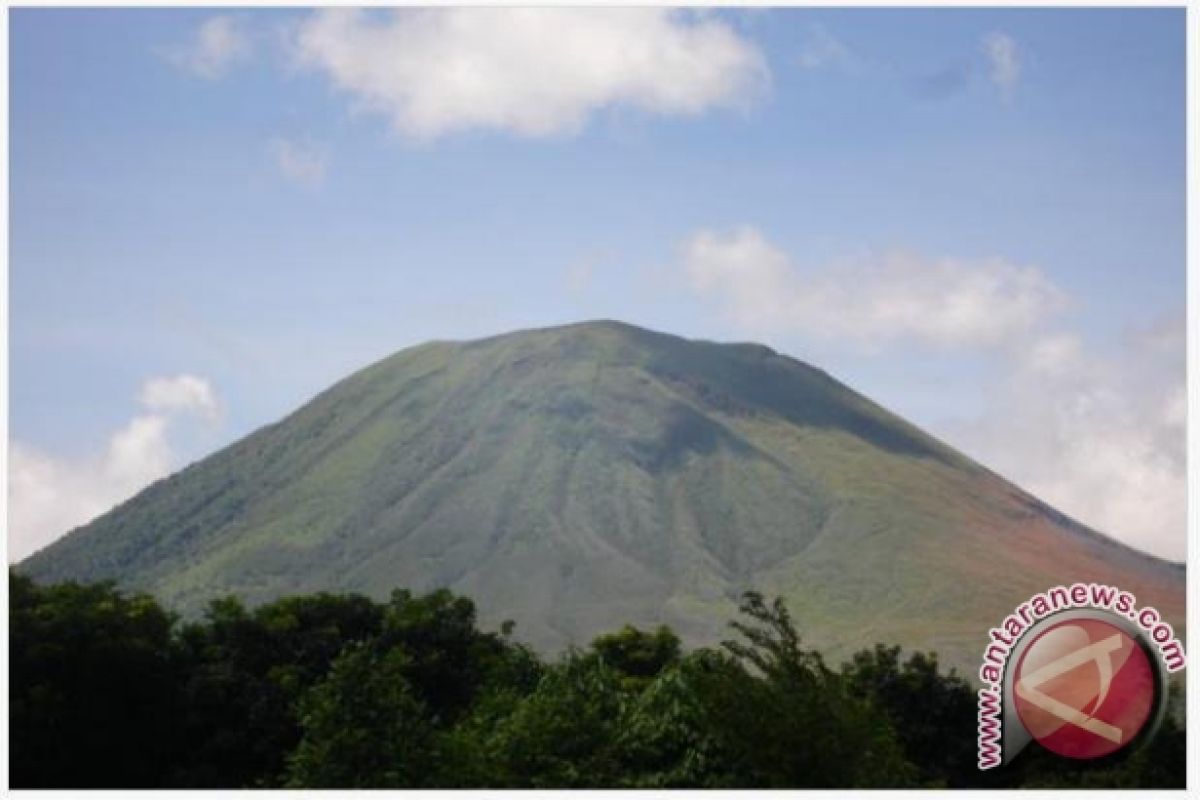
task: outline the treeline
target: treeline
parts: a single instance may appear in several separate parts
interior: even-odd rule
[[[642,631],[627,627],[548,662],[511,638],[511,623],[497,633],[479,631],[472,602],[443,590],[419,597],[397,590],[388,602],[325,594],[288,598],[249,611],[233,598],[215,601],[199,622],[182,623],[146,595],[122,593],[109,584],[41,586],[10,573],[10,770],[13,787],[669,787],[1184,786],[1185,735],[1171,718],[1147,747],[1099,763],[1069,762],[1029,747],[1012,766],[982,774],[975,767],[975,694],[965,680],[940,672],[935,656],[918,653],[902,660],[899,649],[879,645],[835,669],[802,643],[784,605],[747,593],[730,639],[719,648],[684,652],[671,630]]]

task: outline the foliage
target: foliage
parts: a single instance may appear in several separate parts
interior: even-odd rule
[[[681,641],[667,626],[660,626],[652,633],[646,633],[626,624],[618,633],[602,635],[593,640],[592,649],[598,657],[627,678],[635,681],[653,678],[668,666],[677,663],[680,657]]]
[[[824,787],[907,786],[912,782],[913,766],[904,760],[892,727],[882,720],[869,699],[855,696],[840,677],[826,666],[818,652],[804,649],[785,606],[778,598],[769,607],[760,594],[748,592],[740,609],[749,621],[730,623],[747,641],[726,641],[723,646],[741,661],[753,666],[764,679],[735,682],[710,699],[718,716],[716,729],[729,733],[749,779],[748,785],[777,787],[802,786]]]
[[[842,669],[843,678],[854,695],[872,700],[880,714],[885,714],[896,731],[907,759],[918,768],[917,781],[922,785],[957,787],[968,786],[977,781],[979,772],[976,765],[976,741],[973,736],[948,735],[949,731],[962,730],[963,721],[973,719],[977,709],[976,694],[967,683],[953,673],[941,675],[935,654],[915,653],[901,665],[899,647],[878,645],[872,650],[859,651]]]
[[[1007,768],[983,775],[974,769],[974,695],[963,679],[941,673],[935,655],[917,653],[902,661],[899,648],[878,646],[835,670],[803,642],[784,603],[746,593],[732,639],[719,648],[683,652],[679,638],[665,626],[647,632],[627,626],[547,663],[503,632],[479,631],[473,602],[441,590],[421,597],[397,590],[388,602],[325,594],[287,598],[249,611],[234,598],[214,602],[202,620],[182,625],[147,595],[125,595],[110,584],[41,586],[11,574],[11,778],[16,787],[527,787],[667,788],[983,786],[1179,786],[1184,779],[1185,737],[1173,713],[1148,746],[1095,764],[1063,761],[1032,747]]]
[[[178,645],[184,660],[190,667],[181,687],[185,712],[181,721],[189,746],[172,783],[200,787],[275,785],[284,770],[284,755],[296,746],[302,734],[296,710],[298,701],[315,684],[324,678],[335,658],[349,645],[375,637],[381,629],[383,614],[378,605],[361,596],[318,595],[286,598],[249,612],[234,597],[212,602],[203,623],[186,625],[180,633]]]
[[[83,585],[68,583],[43,588],[20,576],[10,575],[10,777],[15,786],[70,788],[94,786],[160,786],[167,780],[160,766],[179,757],[176,717],[181,705],[178,690],[186,672],[172,636],[173,619],[148,595],[123,595],[110,584]]]
[[[429,744],[433,728],[430,712],[409,678],[414,661],[399,646],[378,654],[369,646],[355,645],[338,657],[327,678],[300,701],[300,713],[305,734],[289,761],[287,784],[294,787],[349,787],[356,788],[411,787],[422,785],[434,761]]]

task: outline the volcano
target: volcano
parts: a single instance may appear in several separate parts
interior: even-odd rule
[[[1059,584],[1090,580],[1128,589],[1183,630],[1184,567],[1144,555],[1078,523],[817,369],[760,345],[699,342],[603,320],[464,342],[432,342],[401,351],[341,381],[283,419],[180,471],[25,560],[17,569],[40,581],[115,579],[121,586],[148,591],[185,615],[196,615],[212,598],[233,593],[252,604],[295,593],[334,591],[385,597],[397,586],[421,591],[443,586],[476,600],[484,626],[515,619],[516,637],[549,652],[623,625],[669,624],[691,645],[720,641],[745,589],[784,596],[807,643],[835,656],[879,641],[939,652],[943,661],[973,673],[989,629],[1031,594]]]

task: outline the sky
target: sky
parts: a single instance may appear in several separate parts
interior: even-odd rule
[[[1175,561],[1185,558],[1185,29],[1182,9],[791,9],[700,12],[662,9],[210,10],[11,9],[9,15],[9,561],[17,561],[159,478],[281,417],[350,372],[409,345],[606,317],[696,338],[761,342],[820,367],[1083,522],[1134,546]]]

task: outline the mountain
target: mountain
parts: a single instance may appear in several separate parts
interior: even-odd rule
[[[808,642],[834,656],[879,641],[937,650],[946,661],[973,673],[989,629],[1033,592],[1080,580],[1116,584],[1163,611],[1181,631],[1184,607],[1184,568],[1141,554],[1082,526],[820,371],[761,345],[693,341],[608,321],[521,332],[470,342],[432,342],[399,352],[340,382],[285,418],[162,481],[24,561],[17,569],[41,581],[115,579],[125,586],[148,590],[185,614],[197,614],[212,597],[234,592],[252,604],[294,592],[353,590],[381,598],[398,586],[421,590],[445,585],[478,601],[484,625],[516,619],[518,637],[548,651],[624,624],[669,623],[691,644],[717,642],[744,589],[784,595]]]

